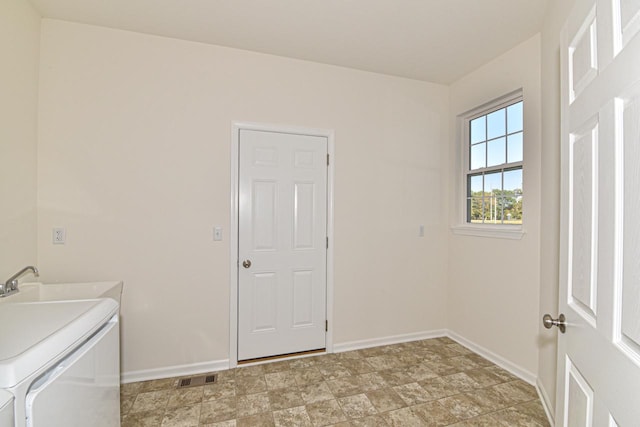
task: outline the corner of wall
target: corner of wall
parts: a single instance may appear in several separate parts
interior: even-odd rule
[[[565,2],[550,2],[543,23],[541,38],[541,72],[542,126],[541,163],[542,167],[541,184],[546,196],[542,199],[541,209],[547,215],[541,215],[540,270],[540,289],[538,315],[539,323],[538,370],[537,387],[551,421],[555,412],[557,347],[556,336],[543,329],[540,320],[545,313],[556,313],[558,309],[559,253],[560,219],[560,103],[559,97],[560,85],[560,67],[559,54],[560,32],[576,0],[572,0]]]
[[[538,379],[536,379],[535,386],[537,392],[546,415],[551,427],[555,425],[554,407],[553,402],[550,398],[548,393],[544,385],[538,376]]]
[[[527,133],[524,155],[526,163],[524,189],[526,193],[525,216],[525,238],[514,240],[449,234],[448,303],[447,328],[517,366],[523,367],[535,379],[538,365],[537,350],[537,315],[539,310],[540,204],[542,192],[541,181],[541,91],[540,46],[541,37],[539,33],[450,85],[450,165],[451,197],[462,197],[459,138],[456,131],[458,115],[499,98],[521,88],[525,99],[525,125]],[[448,218],[455,223],[463,215],[460,211],[462,203],[449,202],[451,212]],[[503,321],[505,316],[516,319],[508,324]],[[498,276],[494,275],[496,270],[502,273]],[[516,282],[509,277],[519,277]]]

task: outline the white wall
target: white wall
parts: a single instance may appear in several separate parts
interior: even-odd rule
[[[38,63],[39,57],[40,17],[29,3],[23,0],[3,0],[0,4],[0,57],[2,61],[0,68],[0,261],[0,280],[4,281],[10,276],[26,265],[36,264],[36,170]]]
[[[123,369],[126,373],[228,359],[229,282],[230,134],[232,120],[294,125],[335,130],[335,344],[444,328],[447,273],[447,229],[448,87],[428,83],[184,41],[46,19],[42,25],[38,190],[38,257],[44,281],[70,281],[123,279]],[[68,244],[53,246],[49,240],[52,226],[66,227]],[[224,226],[225,242],[212,242],[212,226]],[[418,238],[418,224],[424,224],[426,237]]]
[[[542,145],[541,149],[542,159],[542,187],[544,191],[541,208],[544,213],[541,217],[541,245],[540,249],[541,275],[540,302],[539,319],[546,313],[558,316],[559,245],[560,175],[560,55],[559,49],[561,28],[576,0],[562,2],[550,2],[545,18],[542,33]],[[541,390],[546,403],[553,414],[556,396],[555,391],[556,383],[557,329],[545,330],[540,322],[540,346],[538,370],[538,385]]]
[[[456,116],[522,87],[524,100],[524,127],[525,131],[524,156],[523,213],[525,234],[521,241],[471,236],[451,235],[449,249],[448,327],[461,336],[517,366],[530,379],[535,379],[538,366],[537,354],[540,244],[539,234],[540,214],[541,129],[540,118],[540,36],[537,35],[456,82],[451,87],[450,104],[453,130],[457,125]],[[460,144],[452,130],[451,161],[453,174],[450,189],[452,197],[460,197],[461,157]],[[459,224],[462,217],[456,200],[451,200],[452,212],[451,225]]]

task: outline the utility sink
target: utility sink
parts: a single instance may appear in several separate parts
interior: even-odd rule
[[[32,302],[55,301],[81,300],[101,298],[109,298],[113,299],[120,304],[123,282],[121,281],[111,281],[109,282],[65,283],[61,284],[25,283],[19,284],[19,291],[6,297],[0,298],[0,303],[11,302]]]

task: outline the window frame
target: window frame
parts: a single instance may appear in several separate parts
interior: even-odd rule
[[[459,206],[456,223],[452,228],[453,234],[510,239],[521,239],[525,233],[525,217],[524,213],[522,224],[495,224],[467,222],[468,218],[468,205],[467,201],[468,195],[468,180],[470,176],[495,171],[506,171],[518,168],[522,169],[522,195],[526,195],[525,171],[526,143],[526,121],[525,117],[526,107],[522,89],[518,89],[457,116],[458,133],[456,141],[460,155],[458,170],[459,187],[456,196],[457,202]],[[470,165],[470,125],[470,121],[522,101],[523,103],[523,156],[522,161],[503,164],[471,170]],[[523,211],[525,202],[523,197]]]

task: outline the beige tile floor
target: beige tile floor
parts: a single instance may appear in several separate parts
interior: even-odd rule
[[[549,426],[545,414],[533,387],[446,337],[340,353],[280,361],[219,372],[217,383],[191,388],[176,389],[178,378],[174,378],[126,384],[121,389],[122,426],[218,426],[222,427],[243,426],[446,426],[466,427],[473,426]]]

